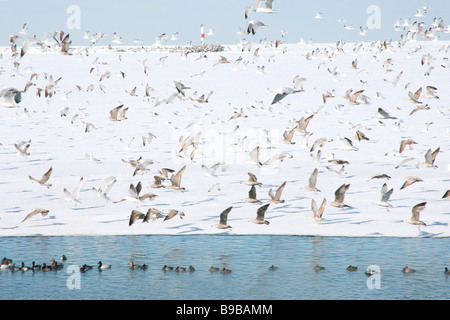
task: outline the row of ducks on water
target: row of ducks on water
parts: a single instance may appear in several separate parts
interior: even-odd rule
[[[43,263],[42,265],[37,265],[34,260],[31,266],[26,266],[24,262],[22,262],[20,267],[16,266],[11,259],[4,257],[1,261],[0,266],[0,270],[22,271],[26,271],[30,270],[35,271],[56,271],[62,269],[64,265],[52,258],[50,264]],[[195,268],[191,265],[187,268],[178,266],[174,268],[170,266],[164,265],[162,269],[165,272],[169,271],[182,272],[188,271],[191,272],[195,271]],[[136,264],[130,260],[129,265],[130,270],[145,270],[149,267],[145,263],[141,265]],[[232,271],[230,269],[226,269],[225,267],[221,269],[217,267],[211,266],[209,269],[210,272],[215,272],[220,270],[221,273],[229,273]],[[102,261],[99,261],[96,268],[100,271],[108,269],[111,269],[111,265],[103,264]],[[91,265],[83,264],[78,271],[84,272],[95,268]],[[66,261],[67,258],[64,254],[61,258],[62,261]]]
[[[22,262],[20,267],[16,267],[12,262],[12,260],[5,257],[1,261],[0,270],[10,269],[12,271],[25,271],[29,270],[38,271],[55,271],[63,268],[63,264],[58,262],[54,259],[51,259],[50,266],[45,263],[41,265],[36,265],[34,260],[32,263],[31,267],[25,266],[24,262]],[[188,268],[179,266],[175,267],[165,265],[161,268],[165,272],[171,271],[180,272],[186,272],[184,271],[194,272],[195,268],[191,265]],[[128,266],[132,270],[145,270],[149,267],[147,264],[137,265],[130,261]],[[210,273],[219,271],[224,274],[231,273],[230,269],[211,266],[209,269]],[[105,265],[100,260],[97,264],[97,269],[101,271],[107,269],[111,269],[111,265]],[[403,273],[416,273],[415,269],[405,266],[402,270]],[[80,272],[85,272],[88,270],[95,268],[86,264],[79,268]],[[350,265],[345,269],[351,272],[359,270],[357,266]],[[366,275],[372,275],[377,273],[378,271],[369,268],[365,272]],[[316,264],[313,269],[316,271],[324,270],[326,268]],[[272,265],[267,269],[274,272],[278,267]],[[444,274],[450,275],[450,271],[446,266],[444,269]],[[63,255],[61,258],[62,262],[68,259]]]

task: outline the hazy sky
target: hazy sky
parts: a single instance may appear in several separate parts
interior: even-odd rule
[[[170,38],[173,33],[179,32],[178,41],[167,40],[167,44],[183,45],[191,41],[195,44],[200,43],[200,25],[205,24],[205,33],[210,29],[214,29],[214,36],[206,36],[206,43],[223,44],[236,44],[243,38],[255,42],[265,39],[272,40],[281,39],[282,30],[288,31],[284,37],[285,43],[297,43],[301,38],[315,42],[335,42],[342,39],[347,42],[398,39],[402,33],[394,30],[395,20],[408,18],[410,22],[423,21],[429,26],[435,17],[444,19],[445,25],[450,24],[450,1],[446,0],[417,1],[378,0],[318,0],[314,1],[292,0],[274,0],[274,9],[277,14],[252,13],[246,21],[244,16],[245,8],[254,5],[255,0],[172,0],[148,1],[130,0],[126,1],[86,0],[55,1],[17,0],[0,0],[2,16],[0,23],[0,45],[9,46],[9,34],[19,34],[23,24],[27,22],[28,36],[41,37],[45,31],[52,33],[56,30],[62,30],[70,34],[74,45],[89,45],[89,41],[82,38],[86,30],[91,34],[102,32],[108,35],[99,42],[99,45],[110,45],[115,31],[122,37],[125,45],[134,45],[133,40],[138,39],[145,45],[153,45],[157,36],[165,32]],[[268,26],[260,28],[255,35],[240,36],[235,33],[240,28],[246,30],[248,20],[261,20]],[[424,17],[415,17],[416,11],[425,6],[431,8]],[[360,26],[367,30],[367,36],[358,35]],[[442,39],[449,40],[450,34],[439,34]],[[322,19],[314,18],[318,12],[322,13]],[[353,26],[355,30],[345,30],[344,26]],[[339,18],[346,21],[338,22]]]

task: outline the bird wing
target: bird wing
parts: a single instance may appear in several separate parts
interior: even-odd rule
[[[158,185],[161,184],[162,184],[162,179],[158,176],[154,176],[154,183]]]
[[[76,198],[78,197],[79,191],[80,191],[83,180],[83,177],[81,177],[78,183],[73,191],[72,195]]]
[[[428,149],[428,150],[425,155],[424,157],[426,162],[430,164],[432,163],[431,154],[431,149]]]
[[[434,95],[435,91],[437,91],[437,88],[432,86],[427,86],[426,89],[428,93],[428,94],[433,95]]]
[[[130,196],[137,199],[138,198],[138,194],[136,188],[133,184],[130,184],[129,191]]]
[[[346,191],[347,191],[350,185],[351,184],[344,184],[338,188],[335,192],[335,201],[341,203],[344,201]]]
[[[427,202],[423,202],[423,203],[418,204],[414,206],[413,205],[412,212],[412,220],[419,221],[420,216],[420,212],[424,209]]]
[[[249,154],[250,159],[255,162],[258,163],[259,161],[259,155],[260,147],[258,146],[254,148]]]
[[[128,107],[121,109],[119,112],[120,119],[126,119],[126,112],[128,111],[129,107]]]
[[[431,158],[432,162],[430,163],[434,163],[436,157],[440,150],[440,147],[439,147],[431,154]]]
[[[393,192],[393,188],[391,188],[391,189],[387,191],[387,185],[384,191],[383,188],[384,190],[384,185],[382,189],[381,200],[383,202],[387,202],[392,194]]]
[[[117,181],[116,177],[112,176],[104,179],[103,183],[100,189],[104,194],[108,194],[114,185]]]
[[[422,91],[422,87],[420,87],[414,94],[413,96],[416,101],[418,100],[420,96]]]
[[[254,199],[256,199],[256,189],[254,185],[253,185],[249,191],[249,198]]]
[[[274,193],[273,192],[272,188],[271,187],[268,193],[271,199],[273,200],[277,200],[277,199]]]
[[[268,9],[272,10],[273,8],[273,0],[265,0],[265,5],[266,9]]]
[[[398,82],[403,73],[403,71],[401,71],[394,80],[393,83],[393,84],[397,85]]]
[[[264,217],[265,213],[267,210],[270,204],[267,204],[257,209],[257,217],[256,219],[260,220],[264,220]]]
[[[388,188],[386,183],[384,183],[380,191],[382,197],[388,190]]]
[[[142,189],[142,185],[141,181],[139,181],[135,188],[137,197],[139,197],[139,195]]]
[[[180,82],[176,81],[174,81],[175,87],[179,93],[181,93],[184,97],[185,95],[182,84]]]
[[[408,145],[408,140],[402,140],[400,144],[399,152],[402,153],[406,147],[407,143]]]
[[[176,175],[172,175],[171,179],[170,180],[174,186],[178,186],[179,187],[181,183],[181,178],[186,168],[186,165],[185,165],[178,171]]]
[[[280,101],[288,95],[285,93],[277,93],[274,97],[271,103],[271,105],[272,105]]]
[[[320,217],[319,212],[319,210],[316,202],[313,198],[311,201],[311,208],[315,217]]]
[[[316,187],[318,172],[317,168],[315,168],[315,169],[311,175],[309,179],[309,186],[310,188],[314,188]]]
[[[280,200],[281,196],[281,194],[286,184],[286,180],[277,190],[275,194],[275,196],[276,200]]]
[[[312,199],[311,204],[311,208],[315,217],[321,218],[323,214],[326,204],[326,198],[324,198],[320,207],[319,209],[317,205],[317,204],[314,199]]]
[[[52,167],[50,167],[48,171],[42,176],[41,181],[45,183],[46,182],[48,181],[51,175],[52,171]]]
[[[320,207],[319,210],[320,217],[322,217],[322,216],[324,212],[325,207],[327,203],[326,198],[324,198]]]
[[[293,129],[289,131],[285,131],[283,135],[286,140],[291,141],[294,135],[296,128],[293,128]]]
[[[351,99],[352,101],[356,101],[359,95],[364,92],[364,90],[360,90],[352,94]]]
[[[227,217],[229,213],[233,207],[231,206],[229,207],[220,213],[220,224],[225,224],[226,226],[227,222]]]

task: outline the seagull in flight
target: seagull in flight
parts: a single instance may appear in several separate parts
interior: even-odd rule
[[[406,219],[403,221],[414,225],[418,225],[420,229],[420,225],[427,225],[422,221],[420,221],[420,214],[426,206],[427,202],[423,202],[413,206],[412,211],[412,215],[410,219]]]
[[[265,213],[267,210],[270,204],[269,202],[269,204],[265,204],[264,206],[258,208],[257,211],[257,217],[254,219],[250,220],[250,222],[252,222],[256,224],[264,224],[268,225],[270,224],[269,221],[265,220]]]
[[[327,205],[326,198],[324,198],[320,207],[317,206],[317,204],[313,198],[311,201],[311,208],[313,212],[314,215],[310,217],[314,220],[318,222],[320,222],[324,219],[322,217],[325,209],[326,203]]]
[[[17,107],[20,102],[21,102],[22,98],[21,94],[22,92],[15,88],[9,87],[11,88],[6,88],[1,91],[0,92],[0,97],[4,97],[4,102],[1,104],[5,107],[12,108]]]
[[[344,200],[346,191],[349,189],[350,185],[351,184],[342,184],[335,192],[335,200],[331,202],[331,205],[335,207],[338,207],[344,209],[345,207],[349,207],[348,205],[344,204]]]
[[[41,179],[39,179],[39,180],[31,176],[29,176],[29,179],[34,182],[38,184],[38,185],[45,186],[45,187],[49,188],[53,185],[46,182],[49,180],[49,179],[52,172],[52,167],[50,167],[48,171],[43,175]]]
[[[275,104],[275,103],[279,102],[287,96],[295,93],[301,92],[305,91],[301,89],[296,89],[289,87],[281,87],[283,88],[278,88],[270,91],[276,93],[271,103],[271,105]]]
[[[83,180],[83,178],[82,176],[74,189],[72,193],[70,192],[65,188],[64,187],[63,191],[66,196],[65,200],[66,200],[76,203],[74,204],[81,203],[79,199],[78,200],[79,191],[80,191]]]
[[[218,224],[214,224],[213,227],[220,229],[227,229],[231,230],[232,227],[231,226],[227,224],[227,218],[229,213],[232,209],[233,207],[231,206],[221,212],[219,218],[220,216],[220,220]]]
[[[262,26],[267,26],[267,25],[260,21],[256,20],[252,20],[248,22],[247,33],[248,34],[253,33],[251,34],[255,35],[257,29]]]
[[[142,189],[142,183],[139,181],[137,185],[135,187],[134,184],[130,184],[129,191],[129,196],[125,196],[121,198],[121,200],[113,203],[116,203],[128,200],[128,201],[135,202],[137,208],[139,205],[140,201],[143,201],[148,198],[149,200],[153,200],[157,195],[156,195],[152,193],[147,193],[143,195],[139,195]]]
[[[392,205],[388,203],[389,199],[393,192],[393,188],[392,188],[388,190],[387,184],[385,183],[384,183],[381,189],[380,194],[381,192],[381,199],[373,203],[376,205],[380,205],[378,206],[386,207],[386,211],[389,212],[389,211],[388,207],[392,207]]]
[[[92,190],[95,191],[98,196],[105,199],[107,201],[111,201],[111,200],[108,196],[108,194],[114,185],[117,181],[116,177],[112,176],[108,177],[106,177],[103,181],[101,186],[98,189],[94,187],[92,187]]]
[[[247,7],[245,10],[245,18],[246,20],[249,16],[251,12],[266,13],[270,14],[277,13],[279,13],[273,10],[273,0],[256,0],[255,5],[252,7]],[[264,6],[260,6],[262,2],[264,2]]]
[[[21,222],[23,222],[28,219],[38,214],[42,214],[40,215],[45,216],[48,214],[49,210],[41,208],[36,208],[38,209],[35,209],[26,216]]]

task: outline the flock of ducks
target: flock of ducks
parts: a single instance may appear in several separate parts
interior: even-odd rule
[[[50,260],[50,264],[42,263],[40,266],[33,261],[30,267],[21,262],[20,266],[16,266],[11,259],[5,257],[1,260],[0,267],[0,271],[10,270],[11,272],[26,271],[56,271],[64,269],[64,263],[68,258],[63,254],[60,259],[63,262],[58,262],[53,258]],[[103,263],[102,261],[98,261],[96,268],[95,266],[84,264],[78,268],[79,272],[84,273],[89,270],[96,269],[101,272],[112,268],[112,265]],[[164,273],[171,272],[182,273],[187,271],[191,273],[197,270],[191,264],[187,267],[178,266],[176,267],[165,265],[161,268]],[[150,267],[146,263],[140,264],[135,264],[132,260],[128,264],[128,268],[131,270],[146,270]],[[226,267],[216,267],[212,265],[208,269],[210,273],[219,272],[223,274],[228,274],[232,272],[232,270]],[[406,274],[416,273],[416,269],[406,266],[401,271]],[[369,267],[364,273],[369,276],[376,274],[378,271]],[[314,265],[313,270],[317,272],[325,270],[325,267],[320,265]],[[358,270],[358,266],[349,265],[346,269],[347,271],[354,272]],[[271,271],[275,271],[280,268],[272,264],[267,270]],[[450,271],[446,266],[443,271],[445,275],[450,275]]]
[[[128,194],[117,200],[111,200],[110,192],[119,180],[114,176],[107,176],[99,187],[90,187],[97,196],[110,203],[130,202],[135,206],[129,214],[127,221],[129,228],[139,220],[144,223],[158,219],[166,221],[178,216],[182,220],[186,215],[185,210],[175,209],[161,210],[153,207],[142,210],[140,206],[156,199],[160,195],[150,192],[144,192],[142,182],[129,184]],[[327,137],[319,137],[311,144],[307,141],[313,133],[308,131],[309,123],[338,96],[335,89],[320,93],[323,104],[320,109],[298,120],[293,119],[280,138],[281,144],[296,147],[298,134],[302,135],[301,148],[309,151],[312,161],[323,163],[322,148],[334,140]],[[52,35],[47,32],[42,39],[26,38],[21,49],[17,49],[17,37],[11,37],[11,61],[15,63],[14,75],[19,74],[19,66],[31,45],[39,45],[50,48],[63,55],[88,55],[89,49],[71,49],[70,37],[61,30]],[[269,201],[265,204],[257,196],[257,188],[263,186],[254,173],[248,171],[248,180],[240,182],[249,187],[248,196],[240,200],[258,205],[252,218],[247,221],[260,225],[269,225],[266,215],[270,208],[287,202],[282,193],[291,182],[283,179],[279,185],[268,190]],[[187,97],[193,86],[185,81],[177,80],[170,84],[174,91],[167,99],[154,98],[154,88],[145,85],[144,101],[150,104],[154,101],[152,113],[157,117],[156,107],[168,105],[177,101],[192,101],[195,109],[200,104],[208,104],[216,93],[211,90],[204,93],[195,92],[192,96]],[[311,199],[310,206],[313,221],[320,223],[324,220],[324,213],[327,205],[344,210],[352,207],[344,201],[352,183],[344,182],[336,189],[333,196],[323,197],[319,206],[315,199]],[[269,105],[259,107],[274,111],[279,106],[289,106],[286,100],[301,96],[306,91],[305,86],[309,79],[295,75],[292,80],[292,86],[266,90],[274,95]],[[165,188],[180,192],[187,191],[182,179],[187,167],[186,163],[180,169],[162,168],[153,178],[150,187],[156,189]],[[422,100],[427,99],[434,100],[439,99],[437,86],[429,85],[410,91],[405,95],[414,108],[410,115],[431,109]],[[33,72],[23,91],[10,87],[0,91],[4,107],[20,108],[24,93],[30,94],[30,88],[37,85],[33,82],[42,75]],[[272,147],[267,137],[265,141],[250,151],[246,163],[260,168],[294,157],[289,152],[281,152],[264,161],[260,159],[261,149]],[[193,162],[199,153],[200,140],[195,137],[180,136],[178,148],[174,153],[176,157],[188,163]],[[343,137],[337,149],[352,152],[360,151],[354,141],[365,142],[371,139],[362,131],[365,127],[356,125],[356,137]],[[44,98],[49,102],[60,90],[61,77],[54,79],[52,75],[44,74],[47,82],[44,88],[37,88],[36,96]],[[123,103],[119,103],[107,112],[105,118],[113,123],[126,123],[133,108]],[[365,89],[356,90],[352,88],[345,91],[344,99],[349,106],[369,105],[371,99]],[[337,54],[343,54],[344,42],[338,41],[335,48],[315,49],[304,55],[307,61],[315,59],[319,56],[327,56],[330,61],[334,61]],[[149,166],[156,162],[142,157],[121,160],[133,169],[132,177],[150,173]],[[377,62],[383,52],[389,52],[407,44],[407,38],[395,43],[387,41],[369,44]],[[338,159],[331,152],[326,158],[328,164],[325,168],[341,176],[345,175],[345,167],[351,165],[348,160]],[[258,1],[252,6],[245,9],[245,18],[258,13],[275,14],[273,1]],[[73,189],[63,188],[64,199],[77,206],[81,204],[80,195],[85,179],[80,177]],[[97,57],[89,71],[98,73],[98,87],[105,93],[105,84],[112,75],[111,71],[101,71],[103,64]],[[219,229],[233,230],[227,219],[234,206],[225,206],[216,213],[218,222],[211,226]],[[29,180],[41,187],[49,189],[54,187],[51,180],[54,166],[50,166],[41,177],[28,175]],[[425,200],[411,207],[411,217],[403,221],[420,227],[426,225],[419,217],[427,204]],[[394,190],[385,183],[381,187],[379,200],[372,203],[387,209],[392,208],[390,201]],[[436,160],[441,151],[441,147],[427,149],[422,167],[436,169]],[[413,138],[402,139],[399,148],[385,155],[402,156],[418,144]],[[302,188],[317,194],[322,192],[317,186],[319,170],[316,166],[309,177],[307,186]],[[30,156],[31,139],[16,142],[14,146],[20,156]],[[217,178],[218,169],[226,170],[226,164],[219,162],[210,167],[202,164],[205,175],[212,178]],[[46,217],[50,210],[46,208],[35,208],[25,215],[20,223],[39,216]],[[380,125],[385,125],[386,120],[399,120],[380,107],[374,117]],[[443,32],[441,22],[436,26],[426,34],[423,25],[415,31],[416,36],[421,35],[430,37],[430,33]],[[420,177],[408,176],[399,190],[424,181]],[[255,34],[256,30],[265,24],[256,20],[250,20],[246,34]],[[229,120],[248,118],[243,108],[235,108]],[[100,130],[96,125],[84,119],[79,119],[84,126],[84,133]],[[212,64],[212,69],[232,63],[224,54]],[[399,87],[404,74],[401,70],[393,80],[383,79],[392,86]],[[432,66],[435,58],[424,54],[420,62],[422,66]],[[341,70],[327,68],[332,79],[340,82]],[[151,144],[156,135],[149,133],[141,138],[143,146]],[[388,57],[382,67],[392,72],[395,61]],[[415,162],[419,166],[418,158],[405,158],[396,168]],[[262,45],[253,52],[254,61],[260,60],[264,49]],[[138,97],[137,86],[125,91],[127,96]],[[150,70],[145,60],[139,62],[146,76]],[[354,57],[364,49],[361,44],[356,44],[353,50]],[[351,64],[352,69],[357,70],[361,68],[356,57]],[[370,179],[391,179],[387,174],[380,174]],[[125,150],[129,150],[134,138],[128,143],[121,139]],[[221,184],[216,182],[209,190],[220,190]],[[123,79],[127,78],[126,72],[120,71],[117,75]],[[86,154],[91,161],[101,162],[91,154]],[[63,108],[60,115],[64,118],[70,112]],[[160,59],[159,65],[164,67],[167,56]],[[432,69],[427,68],[423,78],[429,77]],[[444,191],[443,199],[450,199],[448,190]],[[198,60],[208,60],[206,54],[202,53]],[[233,64],[242,66],[242,56]],[[71,124],[75,122],[80,115],[74,113]],[[71,91],[64,93],[63,99],[67,100]],[[384,99],[382,92],[377,92],[378,99]],[[403,90],[409,90],[411,83],[407,83]],[[280,42],[266,44],[277,47]],[[243,146],[245,137],[236,146]],[[259,108],[257,102],[249,108]],[[75,91],[82,91],[81,87],[77,85]],[[115,34],[115,41],[120,41],[120,37]],[[173,111],[174,117],[181,114]],[[340,166],[339,170],[334,169],[334,165]],[[193,120],[186,128],[195,124]],[[340,104],[336,109],[346,107]],[[85,92],[93,91],[88,87]]]

